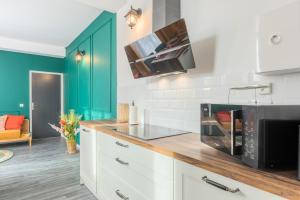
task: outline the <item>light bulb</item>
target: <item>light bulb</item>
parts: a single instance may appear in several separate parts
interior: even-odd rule
[[[77,53],[76,56],[75,60],[76,58],[76,62],[81,62],[82,57],[80,53]]]

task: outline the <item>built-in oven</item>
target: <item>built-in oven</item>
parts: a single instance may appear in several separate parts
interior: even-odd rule
[[[201,104],[201,142],[202,142],[212,147],[231,155],[240,155],[242,152],[242,145],[243,137],[242,139],[243,133],[242,135],[243,129],[242,110],[242,106],[238,105],[214,104]]]

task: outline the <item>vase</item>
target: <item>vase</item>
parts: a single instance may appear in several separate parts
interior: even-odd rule
[[[76,141],[74,140],[67,140],[67,149],[69,154],[73,154],[77,153],[76,145]]]

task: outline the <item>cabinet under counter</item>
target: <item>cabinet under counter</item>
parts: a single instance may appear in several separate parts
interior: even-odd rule
[[[235,186],[244,191],[239,191],[239,193],[247,193],[248,189],[244,189],[240,185],[245,185],[250,188],[251,193],[255,193],[256,194],[246,195],[247,199],[252,199],[266,196],[270,199],[300,199],[300,182],[296,180],[296,174],[288,172],[283,174],[279,172],[275,173],[258,170],[248,167],[241,163],[241,161],[200,143],[200,135],[193,133],[177,136],[153,140],[145,141],[122,134],[104,127],[110,124],[116,125],[116,123],[109,121],[96,121],[90,122],[81,122],[82,126],[96,130],[98,135],[102,135],[109,136],[110,140],[120,142],[124,145],[133,145],[141,149],[160,154],[174,160],[174,169],[173,170],[175,183],[174,196],[175,200],[181,200],[176,197],[176,177],[178,174],[176,171],[176,163],[181,162],[187,165],[192,166],[196,169],[203,170],[229,180],[233,183],[239,183],[227,185],[227,182],[225,182],[213,179],[210,181],[213,181],[230,188],[235,188]],[[207,187],[212,187],[215,191],[216,186],[199,181]],[[226,191],[220,191],[223,189],[217,188],[219,192],[228,195]],[[195,200],[192,198],[186,198],[183,200]],[[152,200],[160,200],[158,197]],[[210,180],[211,176],[207,176],[209,180]],[[100,142],[97,142],[98,147]],[[143,160],[143,157],[138,158]],[[126,162],[126,161],[127,160],[120,160]]]
[[[116,138],[107,135],[100,132],[97,136],[98,137],[99,151],[97,159],[99,159],[97,169],[101,170],[97,175],[97,179],[100,184],[97,187],[97,191],[111,197],[120,197],[117,191],[122,192],[122,194],[132,200],[139,200],[143,199],[148,200],[173,200],[173,159],[163,155]],[[106,183],[105,180],[105,173],[113,174],[117,182],[120,182],[128,186],[131,189],[126,189],[116,183],[112,183],[112,188],[115,194],[107,194],[109,193],[105,188]],[[107,198],[103,200],[111,200]]]

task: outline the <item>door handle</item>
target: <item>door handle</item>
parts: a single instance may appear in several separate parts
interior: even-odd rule
[[[129,197],[127,197],[123,194],[119,191],[121,190],[117,190],[114,192],[118,195],[117,196],[124,200],[129,200]]]
[[[117,145],[125,148],[129,148],[129,145],[127,145],[123,144],[118,141],[114,143]]]
[[[129,163],[121,160],[118,158],[116,158],[115,161],[123,165],[129,165]]]
[[[91,131],[87,129],[82,129],[83,132],[89,133]]]
[[[233,189],[221,184],[207,178],[209,177],[205,176],[201,178],[203,179],[202,180],[208,184],[209,184],[220,189],[228,192],[235,193],[239,192],[240,190],[239,188]]]

